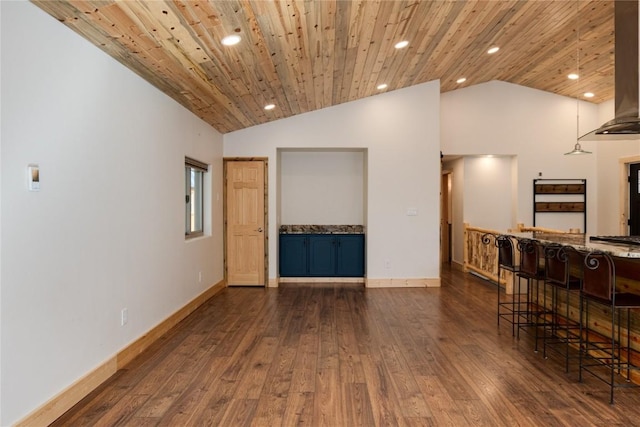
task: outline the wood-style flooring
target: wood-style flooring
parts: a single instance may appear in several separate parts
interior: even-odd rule
[[[510,324],[496,325],[496,286],[474,276],[444,268],[441,288],[366,289],[358,284],[283,284],[278,289],[228,288],[219,293],[126,367],[55,422],[54,426],[292,426],[297,425],[320,426],[625,426],[640,424],[640,389],[616,390],[616,404],[608,405],[608,386],[592,377],[579,384],[575,367],[565,375],[563,361],[533,353],[533,341],[525,334],[519,341],[512,338]]]

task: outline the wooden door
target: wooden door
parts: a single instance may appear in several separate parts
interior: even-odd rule
[[[229,286],[265,286],[265,209],[264,198],[265,194],[264,183],[265,166],[263,161],[227,161],[226,166],[226,250],[227,282]]]

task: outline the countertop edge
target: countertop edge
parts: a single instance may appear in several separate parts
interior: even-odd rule
[[[617,244],[613,244],[598,242],[593,242],[589,240],[590,235],[564,234],[539,233],[529,232],[520,233],[514,232],[505,232],[503,233],[496,233],[496,235],[506,235],[511,236],[517,239],[527,239],[536,240],[545,243],[554,243],[573,247],[574,249],[591,252],[600,251],[616,257],[627,258],[640,258],[640,246]],[[577,243],[574,241],[577,239],[582,239],[582,241]]]

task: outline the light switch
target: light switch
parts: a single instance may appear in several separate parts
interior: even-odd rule
[[[39,167],[37,164],[29,164],[28,167],[28,185],[29,191],[40,191],[40,186]]]
[[[418,214],[418,209],[416,208],[407,208],[407,216],[417,216]]]

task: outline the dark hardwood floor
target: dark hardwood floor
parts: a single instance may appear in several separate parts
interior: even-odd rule
[[[533,340],[525,335],[518,341],[512,338],[510,325],[496,326],[496,287],[476,277],[444,268],[441,288],[365,289],[361,285],[341,284],[281,285],[278,289],[228,288],[216,295],[153,346],[55,422],[54,426],[205,426],[289,426],[293,425],[356,426],[559,426],[627,426],[640,424],[640,389],[616,391],[616,404],[608,405],[608,386],[591,377],[579,384],[575,367],[565,375],[563,361],[533,353]]]

